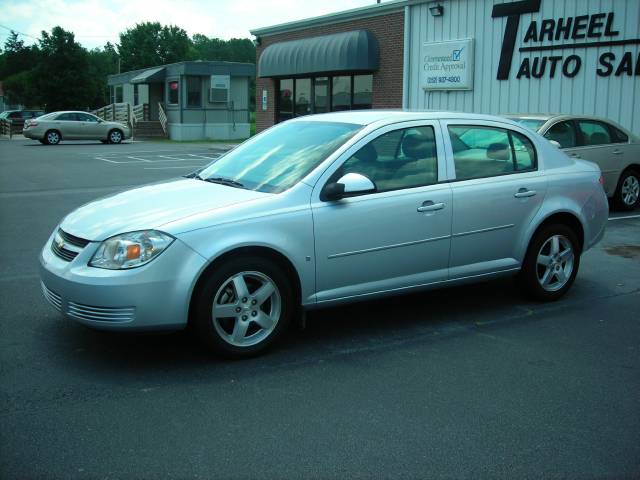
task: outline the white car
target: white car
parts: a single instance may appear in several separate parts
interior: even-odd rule
[[[604,178],[606,195],[614,200],[616,207],[622,210],[632,210],[640,204],[640,139],[625,128],[609,120],[598,117],[580,115],[524,114],[507,114],[506,116],[536,131],[548,139],[557,142],[564,151],[571,157],[584,159],[597,163],[601,168]]]

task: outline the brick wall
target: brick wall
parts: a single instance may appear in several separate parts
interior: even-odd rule
[[[402,108],[404,17],[404,12],[400,11],[384,15],[300,30],[280,34],[261,37],[261,45],[257,47],[257,65],[261,54],[269,45],[279,42],[362,29],[367,29],[373,33],[377,39],[380,47],[379,70],[373,74],[373,108]],[[256,128],[258,132],[273,125],[275,121],[276,83],[273,79],[258,77],[256,83]],[[265,88],[268,92],[268,111],[262,111],[262,92]]]

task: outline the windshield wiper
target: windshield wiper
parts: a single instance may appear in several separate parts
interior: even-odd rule
[[[199,180],[203,180],[202,179],[199,175],[199,171],[194,171],[194,172],[184,175],[183,174],[183,178],[195,178]]]
[[[212,183],[216,183],[224,185],[229,186],[240,188],[244,188],[243,184],[232,179],[224,177],[212,177],[208,178],[202,178],[204,181]]]

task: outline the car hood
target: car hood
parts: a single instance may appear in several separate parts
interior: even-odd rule
[[[101,241],[114,235],[126,232],[148,229],[161,229],[162,225],[191,216],[220,209],[224,209],[240,204],[271,196],[270,194],[205,182],[197,179],[179,179],[143,186],[122,192],[91,202],[77,209],[64,218],[59,228],[75,236],[93,241]]]

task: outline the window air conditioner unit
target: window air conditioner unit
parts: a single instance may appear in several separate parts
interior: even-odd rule
[[[210,103],[217,103],[226,104],[229,98],[230,82],[230,75],[211,75],[211,87],[209,93],[209,99]]]

